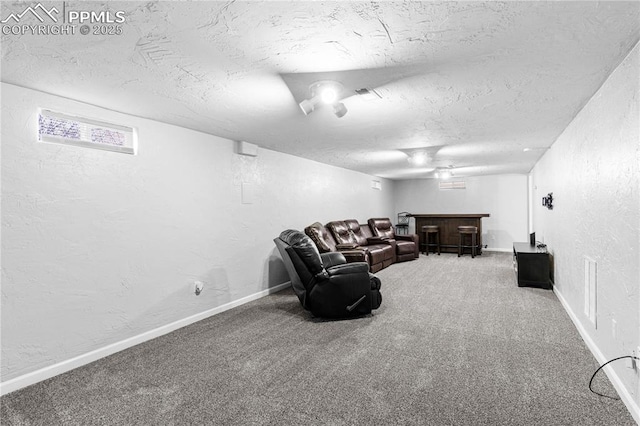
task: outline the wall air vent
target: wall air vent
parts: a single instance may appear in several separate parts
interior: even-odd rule
[[[453,189],[466,189],[466,181],[440,181],[439,184],[439,188],[440,190]]]
[[[115,124],[103,122],[92,119],[74,116],[43,109],[38,113],[38,141],[43,142],[70,145],[117,152],[135,155],[137,150],[137,137],[136,130],[132,128]]]

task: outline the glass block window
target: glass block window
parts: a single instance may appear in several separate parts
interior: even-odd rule
[[[39,131],[40,135],[47,135],[78,140],[80,140],[80,127],[78,122],[66,120],[59,118],[40,115],[39,118]]]
[[[91,128],[91,141],[94,143],[98,143],[111,145],[116,146],[124,146],[125,138],[125,134],[122,132],[107,129],[97,128]]]
[[[38,140],[43,142],[64,144],[131,154],[135,154],[137,147],[137,135],[135,129],[111,123],[102,122],[92,119],[68,115],[47,110],[40,110],[38,117]]]
[[[466,189],[466,182],[464,181],[439,181],[439,188],[440,190],[451,189]]]

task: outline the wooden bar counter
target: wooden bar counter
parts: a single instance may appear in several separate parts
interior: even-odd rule
[[[423,242],[423,236],[421,230],[423,225],[435,225],[439,226],[441,252],[457,253],[458,241],[459,241],[458,226],[474,226],[478,227],[477,243],[479,247],[477,254],[481,254],[482,242],[481,238],[482,234],[481,217],[490,217],[490,214],[410,214],[415,220],[415,233],[419,236],[421,247]]]

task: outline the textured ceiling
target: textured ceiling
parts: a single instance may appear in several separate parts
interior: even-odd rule
[[[431,177],[434,167],[454,166],[456,176],[504,173],[527,173],[640,38],[640,2],[182,2],[41,2],[61,10],[124,11],[121,35],[2,35],[2,81],[197,130],[334,165],[394,179]],[[349,113],[338,119],[329,108],[321,108],[306,116],[297,108],[308,83],[330,76],[349,88],[374,88],[381,98],[368,100],[348,92],[344,101]],[[418,168],[408,163],[406,155],[421,148],[429,152],[429,164]],[[32,3],[3,2],[2,19]]]

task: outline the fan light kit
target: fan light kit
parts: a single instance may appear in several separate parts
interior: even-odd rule
[[[409,163],[415,166],[421,166],[426,164],[428,160],[428,156],[426,152],[424,151],[417,151],[410,155],[408,159],[407,159]]]
[[[437,169],[435,173],[435,177],[441,179],[446,180],[452,177],[453,175],[452,171],[449,169]]]
[[[328,81],[319,81],[310,85],[309,90],[311,97],[312,98],[303,100],[299,105],[304,114],[307,115],[314,111],[319,105],[331,105],[336,116],[340,118],[346,114],[347,110],[345,105],[338,101],[342,98],[344,87],[340,82],[326,80]]]

